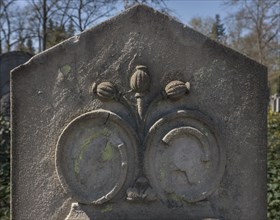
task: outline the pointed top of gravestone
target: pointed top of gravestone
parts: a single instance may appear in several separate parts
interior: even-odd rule
[[[33,57],[31,62],[40,63],[44,62],[45,56],[51,55],[57,52],[67,50],[74,47],[80,50],[83,49],[79,45],[89,44],[90,41],[95,42],[97,38],[102,37],[106,38],[108,37],[112,40],[138,33],[142,39],[145,38],[145,35],[149,35],[148,37],[154,38],[160,44],[162,33],[168,35],[169,39],[176,42],[177,44],[188,45],[200,44],[200,48],[205,48],[211,55],[218,54],[223,57],[235,60],[242,63],[247,62],[253,65],[264,66],[256,61],[220,43],[215,41],[195,30],[179,22],[172,17],[155,10],[143,4],[137,4],[114,17],[94,27],[83,32],[76,36],[74,36],[63,42]],[[112,30],[114,33],[110,33]],[[86,48],[90,50],[90,47]]]

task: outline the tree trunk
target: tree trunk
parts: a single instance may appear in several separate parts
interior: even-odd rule
[[[42,22],[43,28],[43,50],[46,50],[47,40],[47,0],[43,0],[43,24]]]
[[[84,31],[83,30],[82,21],[82,14],[83,2],[84,1],[80,0],[78,12],[78,16],[79,20],[78,18],[80,32]]]
[[[0,56],[2,53],[2,41],[1,30],[0,33]]]

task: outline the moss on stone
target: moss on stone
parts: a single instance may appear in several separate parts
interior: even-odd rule
[[[113,158],[114,150],[113,152],[113,147],[110,142],[107,142],[107,143],[104,150],[103,149],[102,155],[102,159],[105,161],[111,160]]]

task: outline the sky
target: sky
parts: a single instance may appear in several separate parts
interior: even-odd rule
[[[196,16],[205,17],[210,17],[215,18],[215,14],[219,14],[222,20],[224,18],[227,16],[229,9],[224,6],[223,5],[224,0],[165,0],[165,3],[170,10],[172,11],[172,15],[173,15],[177,18],[184,24],[188,24],[188,23],[191,19],[192,18]],[[117,10],[119,10],[119,12],[123,10],[123,2],[122,0],[116,0],[122,4],[117,3]],[[27,0],[17,0],[15,1],[21,5],[25,5],[25,4]],[[107,20],[106,19],[108,18],[104,18],[99,21]]]
[[[224,0],[166,0],[164,1],[166,5],[171,11],[171,15],[177,18],[180,22],[187,25],[192,18],[197,16],[202,17],[212,17],[214,20],[216,14],[219,14],[222,21],[228,14],[232,8],[230,10],[228,7],[224,6]],[[117,14],[124,10],[123,0],[117,0],[118,2],[116,6],[117,10]],[[100,20],[103,21],[109,18],[104,18]]]
[[[187,24],[191,19],[192,18],[196,16],[206,17],[210,17],[214,18],[216,14],[220,15],[222,19],[227,16],[228,12],[229,9],[224,6],[223,5],[223,0],[166,0],[166,4],[173,12],[173,13],[182,23]]]

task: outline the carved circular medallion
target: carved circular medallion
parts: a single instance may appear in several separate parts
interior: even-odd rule
[[[221,143],[216,134],[210,120],[199,112],[189,111],[178,111],[159,120],[153,125],[146,141],[147,148],[145,158],[145,169],[152,186],[156,191],[159,197],[164,201],[172,200],[176,202],[196,202],[207,198],[216,188],[220,182],[224,171],[225,163],[225,159]]]
[[[101,204],[111,199],[122,189],[124,184],[133,178],[134,167],[137,166],[136,147],[138,145],[137,138],[128,124],[123,121],[120,117],[113,113],[108,111],[99,110],[86,113],[73,120],[63,131],[58,140],[56,152],[56,167],[60,182],[65,190],[76,200],[81,203],[92,204]]]

